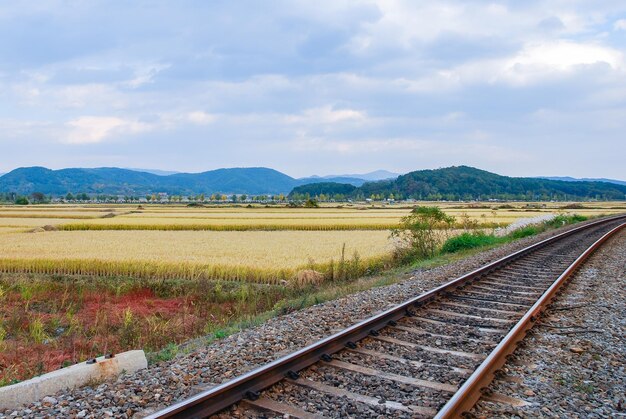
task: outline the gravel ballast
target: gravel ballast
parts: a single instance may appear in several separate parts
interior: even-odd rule
[[[240,332],[167,362],[162,362],[137,373],[124,375],[113,381],[92,387],[86,387],[54,395],[54,403],[39,402],[20,410],[0,412],[0,417],[139,417],[234,377],[305,346],[361,320],[450,280],[487,263],[500,258],[516,250],[565,230],[561,229],[511,243],[444,266],[426,270],[415,271],[404,281],[390,286],[375,288],[269,320],[260,326]]]
[[[622,231],[608,242],[593,255],[574,276],[543,317],[527,336],[510,361],[504,366],[505,376],[492,382],[490,390],[526,401],[528,406],[518,407],[482,401],[477,404],[472,412],[478,417],[519,417],[523,418],[540,417],[589,418],[626,417],[626,291],[626,231]]]

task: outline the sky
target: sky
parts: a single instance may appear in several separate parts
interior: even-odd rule
[[[198,172],[224,167],[269,166],[293,176],[357,173],[385,169],[400,173],[464,164],[510,176],[561,175],[626,179],[626,3],[622,1],[535,0],[506,2],[389,0],[195,1],[0,1],[0,172],[34,164],[51,168],[112,166]]]

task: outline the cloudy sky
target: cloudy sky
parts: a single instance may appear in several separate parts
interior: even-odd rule
[[[358,1],[331,0],[273,1],[1,1],[0,6],[0,173],[21,166],[41,165],[53,168],[111,166],[152,168],[197,172],[221,167],[269,166],[295,176],[372,171],[381,168],[399,172],[465,164],[513,176],[564,175],[626,179],[626,1],[531,0],[511,2],[386,0]]]

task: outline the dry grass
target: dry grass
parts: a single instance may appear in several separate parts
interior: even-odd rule
[[[61,218],[32,218],[28,217],[12,218],[4,218],[0,217],[0,227],[28,228],[40,227],[46,225],[60,225],[64,223],[69,223],[78,221],[83,222],[86,220],[67,219]]]
[[[149,231],[126,232],[122,231],[60,231],[37,234],[18,233],[6,235],[0,242],[0,253],[3,257],[18,258],[32,258],[37,257],[57,259],[74,258],[113,260],[133,260],[229,264],[268,267],[278,266],[293,267],[305,264],[312,258],[316,261],[324,261],[337,256],[344,242],[350,255],[355,249],[364,257],[379,255],[389,250],[388,233],[384,231],[318,232],[299,232],[287,231],[265,232],[206,232],[184,231],[179,232]]]
[[[38,219],[45,218],[68,219],[94,219],[102,216],[97,214],[73,213],[31,213],[9,212],[2,212],[0,215],[0,219],[9,218],[27,218]]]
[[[140,223],[121,223],[117,222],[103,223],[70,223],[57,226],[59,230],[70,231],[110,231],[114,230],[139,231],[151,230],[156,231],[346,231],[389,230],[398,226],[397,222],[383,224],[358,222],[350,223],[339,223],[332,220],[325,220],[325,222],[317,223],[308,223],[295,221],[283,223],[243,223],[239,222],[225,223]],[[491,227],[491,224],[484,227]]]
[[[0,226],[0,234],[6,234],[11,233],[22,232],[26,230],[24,228],[16,227],[6,227],[2,226],[1,228]]]
[[[173,231],[188,230],[231,231],[264,230],[298,230],[302,231],[351,230],[384,230],[396,226],[401,217],[409,214],[411,206],[389,205],[384,207],[358,206],[311,209],[275,207],[256,207],[252,208],[219,206],[192,208],[180,205],[145,205],[145,209],[136,213],[128,213],[137,209],[136,205],[116,206],[103,205],[97,206],[48,206],[30,207],[0,207],[0,227],[32,228],[47,225],[57,225],[66,230],[169,230]],[[436,203],[447,213],[456,217],[458,222],[465,215],[483,227],[505,226],[520,218],[531,217],[547,213],[576,213],[589,216],[626,211],[626,205],[621,202],[597,203],[584,203],[581,208],[567,209],[568,203],[450,203]],[[113,211],[117,216],[109,218],[102,218]]]

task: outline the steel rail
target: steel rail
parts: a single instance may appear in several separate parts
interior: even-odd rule
[[[496,372],[506,361],[507,356],[515,351],[517,345],[525,336],[556,295],[560,288],[590,256],[597,249],[612,236],[626,227],[626,222],[612,229],[595,242],[580,255],[552,284],[500,342],[446,404],[440,410],[434,419],[445,419],[462,417],[464,413],[468,412],[480,398],[482,393],[493,379]]]
[[[470,284],[481,277],[543,247],[590,228],[626,217],[626,214],[600,219],[556,235],[524,248],[459,277],[431,290],[349,327],[339,332],[233,379],[190,397],[146,417],[148,419],[175,418],[204,418],[216,413],[246,398],[256,399],[259,392],[284,379],[324,359],[328,360],[331,355],[359,341],[407,315],[412,315],[412,308],[419,307],[438,297]]]

